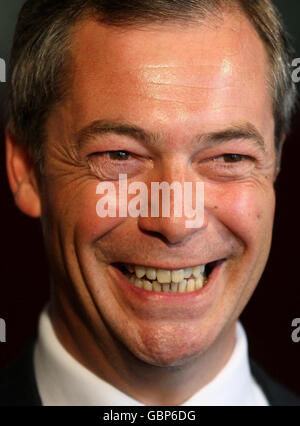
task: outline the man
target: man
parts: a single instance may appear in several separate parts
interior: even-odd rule
[[[12,53],[11,114],[6,134],[8,178],[18,209],[41,220],[51,271],[51,301],[41,316],[38,340],[19,361],[2,374],[0,395],[3,405],[295,405],[299,400],[270,379],[248,359],[246,337],[238,318],[258,283],[269,255],[275,204],[274,183],[279,171],[282,145],[286,136],[295,99],[295,90],[289,74],[289,51],[279,19],[270,1],[127,1],[26,1],[20,15]],[[199,227],[186,227],[187,215],[120,215],[100,219],[96,208],[99,198],[99,184],[110,183],[117,189],[121,186],[119,175],[126,175],[129,183],[144,183],[149,190],[154,182],[204,184],[204,218]]]

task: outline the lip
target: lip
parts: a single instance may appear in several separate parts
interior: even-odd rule
[[[109,271],[116,285],[123,290],[123,293],[130,303],[135,302],[134,301],[142,303],[143,305],[152,303],[165,304],[169,307],[178,305],[187,304],[187,305],[202,304],[203,306],[212,304],[215,298],[217,287],[218,279],[224,268],[227,260],[225,259],[219,261],[210,274],[207,282],[203,288],[192,292],[178,293],[170,293],[149,291],[137,287],[128,280],[117,267],[110,265]]]
[[[209,264],[209,263],[218,262],[222,262],[227,259],[221,259],[215,260],[217,259],[213,259],[202,263],[193,264],[177,265],[164,263],[164,264],[157,263],[154,265],[150,265],[142,263],[132,262],[119,262],[114,265],[129,265],[142,267],[147,268],[159,269],[168,270],[172,271],[196,267]]]

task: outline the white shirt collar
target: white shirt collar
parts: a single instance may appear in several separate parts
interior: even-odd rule
[[[84,367],[68,353],[56,337],[47,309],[40,315],[38,340],[34,351],[34,363],[37,382],[39,391],[43,405],[48,406],[141,406],[144,405],[103,380]],[[182,405],[187,406],[244,406],[255,405],[265,406],[269,403],[262,391],[255,381],[250,372],[246,334],[241,324],[238,322],[236,332],[236,344],[231,357],[225,366],[212,381],[196,393]]]

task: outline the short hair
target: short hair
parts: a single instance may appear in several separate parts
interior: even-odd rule
[[[296,87],[292,80],[290,66],[292,58],[292,49],[279,14],[271,0],[116,0],[27,0],[21,10],[16,28],[11,56],[10,69],[9,125],[17,140],[25,146],[37,164],[41,165],[43,161],[43,148],[45,137],[45,125],[51,108],[63,100],[70,84],[72,72],[71,63],[71,43],[72,29],[77,21],[86,17],[92,17],[98,21],[113,26],[138,26],[169,21],[186,22],[198,22],[210,15],[220,16],[221,11],[231,5],[246,15],[256,30],[264,44],[268,55],[270,70],[268,75],[273,103],[273,111],[275,123],[275,146],[278,152],[282,136],[288,132],[296,100]]]

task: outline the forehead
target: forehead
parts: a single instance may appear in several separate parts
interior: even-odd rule
[[[267,81],[268,73],[268,60],[264,46],[254,28],[244,16],[238,13],[230,15],[225,14],[219,19],[208,19],[198,24],[188,24],[184,27],[174,23],[146,26],[142,28],[119,28],[100,24],[89,18],[77,24],[74,30],[72,44],[72,53],[74,64],[73,85],[68,105],[71,110],[76,128],[94,120],[104,119],[129,121],[146,128],[164,126],[164,130],[184,126],[188,130],[198,123],[205,127],[220,126],[229,120],[236,122],[249,120],[262,129],[266,120],[272,121],[272,110],[271,97]]]

